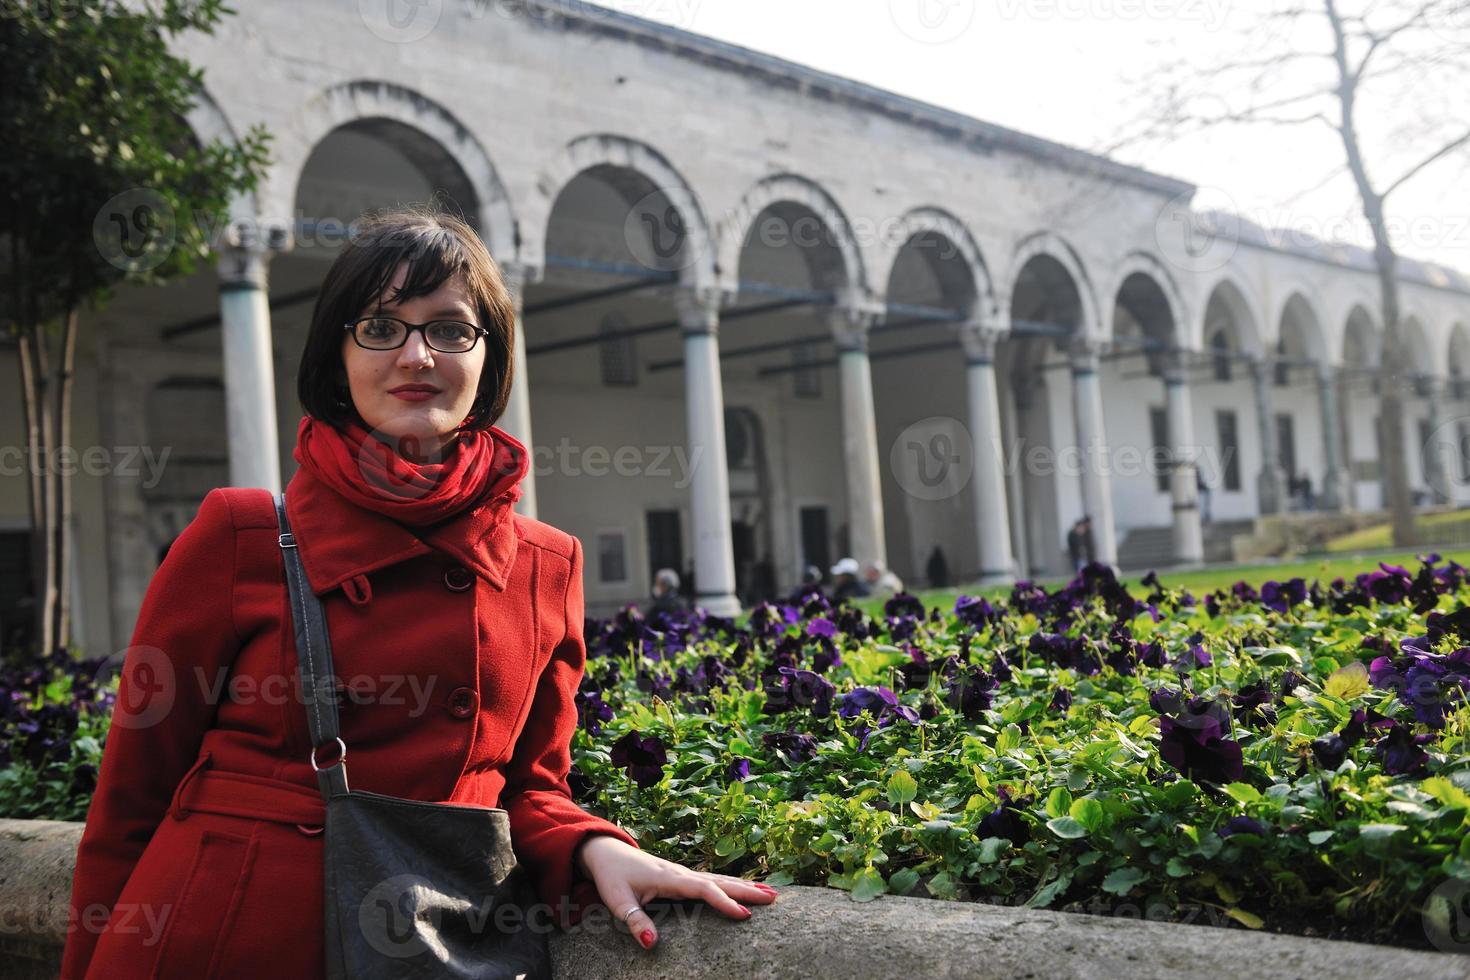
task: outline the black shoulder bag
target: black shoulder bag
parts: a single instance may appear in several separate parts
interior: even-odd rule
[[[337,980],[409,980],[413,978],[515,978],[552,980],[548,921],[536,922],[527,914],[537,898],[528,874],[513,854],[507,810],[415,801],[348,788],[345,764],[347,748],[340,735],[332,659],[323,607],[308,585],[286,514],[284,493],[275,496],[304,699],[313,748],[310,759],[325,801],[325,941],[327,978]],[[324,768],[317,761],[317,750],[334,742],[338,757]]]

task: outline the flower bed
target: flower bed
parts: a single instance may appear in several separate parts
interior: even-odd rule
[[[1470,878],[1470,571],[1430,555],[1414,573],[1393,565],[1325,585],[1297,579],[1194,596],[1148,577],[1149,594],[1134,596],[1096,565],[1056,592],[1022,582],[1004,602],[961,596],[952,610],[927,610],[911,595],[890,600],[881,620],[813,594],[754,609],[745,625],[701,614],[643,619],[634,609],[587,625],[588,659],[570,782],[578,800],[636,832],[645,848],[685,864],[784,882],[837,886],[861,901],[886,893],[1185,920],[1466,951],[1462,940]],[[0,816],[81,819],[92,790],[113,696],[100,662],[75,663],[63,655],[50,663],[0,672]]]
[[[1131,595],[1107,569],[1095,565],[1055,592],[1021,582],[1003,602],[960,596],[952,611],[927,610],[911,595],[888,601],[881,621],[813,594],[754,609],[746,626],[701,614],[643,619],[634,608],[588,626],[589,656],[571,782],[577,798],[638,834],[645,848],[683,863],[781,882],[835,885],[861,901],[889,892],[1083,911],[1221,922],[1247,927],[1423,946],[1454,931],[1470,879],[1470,572],[1430,554],[1416,572],[1389,565],[1326,585],[1296,579],[1195,597],[1148,576],[1149,595]]]

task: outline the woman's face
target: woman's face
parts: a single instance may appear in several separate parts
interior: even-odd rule
[[[358,345],[350,331],[344,331],[342,355],[351,401],[371,432],[386,441],[391,441],[405,458],[420,462],[440,459],[475,402],[487,348],[482,337],[468,353],[446,353],[429,348],[421,330],[411,330],[403,346],[393,350],[369,350]],[[448,318],[480,326],[471,300],[458,276],[449,277],[435,292],[396,303],[388,301],[407,275],[408,263],[400,263],[391,284],[380,299],[381,305],[360,311],[360,316],[382,313],[413,324]],[[427,385],[435,389],[427,396],[397,390],[409,385]]]

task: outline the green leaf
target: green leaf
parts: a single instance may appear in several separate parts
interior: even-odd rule
[[[1180,878],[1187,877],[1193,873],[1192,869],[1188,863],[1178,856],[1170,858],[1166,866],[1166,873],[1171,877]]]
[[[1408,828],[1404,825],[1384,823],[1368,823],[1359,826],[1359,832],[1362,837],[1370,839],[1385,839]]]
[[[991,864],[997,861],[1001,853],[1011,847],[1011,842],[1005,838],[989,837],[981,840],[977,860],[983,864]]]
[[[1253,787],[1248,784],[1240,782],[1233,782],[1222,787],[1226,793],[1241,804],[1250,804],[1259,802],[1262,798],[1260,793]]]
[[[953,900],[958,899],[959,895],[956,883],[950,874],[946,871],[940,871],[926,883],[926,889],[936,898]]]
[[[917,793],[917,784],[913,777],[905,770],[899,768],[890,777],[887,784],[888,800],[895,805],[903,805],[914,799]]]
[[[1045,810],[1048,816],[1054,818],[1067,815],[1072,804],[1072,795],[1065,787],[1057,787],[1051,791],[1048,797]]]
[[[914,888],[920,879],[919,873],[911,868],[906,868],[893,873],[889,879],[888,886],[890,893],[901,895],[905,894]]]
[[[1314,845],[1319,845],[1324,843],[1335,835],[1335,830],[1319,830],[1308,833],[1308,838],[1309,842]]]
[[[1069,815],[1060,817],[1047,821],[1047,826],[1058,836],[1065,839],[1079,839],[1085,837],[1088,832],[1087,828],[1076,819]]]
[[[1100,829],[1106,818],[1106,812],[1101,802],[1094,798],[1082,798],[1073,802],[1070,808],[1070,816],[1076,820],[1089,832],[1094,832]]]
[[[1226,909],[1226,915],[1251,929],[1261,929],[1264,925],[1264,921],[1258,916],[1250,912],[1236,907]]]
[[[1446,806],[1455,809],[1470,809],[1470,794],[1449,780],[1441,776],[1435,776],[1421,781],[1420,788],[1425,792],[1429,794]]]
[[[884,893],[888,887],[881,874],[873,868],[866,868],[853,875],[851,893],[854,900],[861,902],[869,901]]]
[[[1102,884],[1103,891],[1120,896],[1126,896],[1145,877],[1144,872],[1137,868],[1131,867],[1124,867],[1114,871],[1105,878]]]

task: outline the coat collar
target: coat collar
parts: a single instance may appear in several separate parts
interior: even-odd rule
[[[300,466],[286,489],[287,514],[310,587],[318,597],[360,575],[435,551],[448,554],[500,591],[506,586],[519,544],[511,507],[520,494],[513,489],[529,469],[529,456],[523,445],[495,426],[491,433],[518,453],[519,469],[500,478],[506,487],[487,502],[464,511],[444,523],[414,528],[350,502]]]

